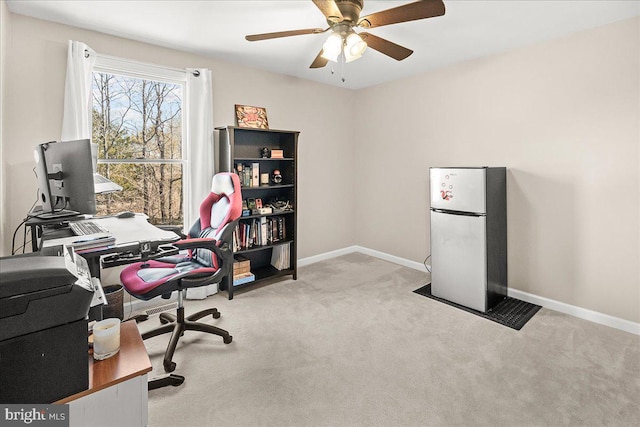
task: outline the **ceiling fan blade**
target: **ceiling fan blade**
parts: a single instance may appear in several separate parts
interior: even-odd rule
[[[305,29],[286,31],[269,33],[249,35],[245,36],[245,39],[249,41],[257,41],[285,37],[301,35],[312,34],[319,34],[327,31],[327,29],[315,28]]]
[[[329,21],[334,22],[341,22],[343,19],[341,12],[336,4],[334,0],[312,0],[313,2]]]
[[[325,67],[329,60],[321,56],[323,54],[323,50],[321,50],[310,66],[309,68],[320,68]]]
[[[369,33],[361,32],[359,34],[369,47],[399,61],[404,59],[411,55],[413,51],[404,47]]]
[[[428,18],[437,16],[441,16],[445,14],[445,7],[442,0],[421,0],[415,2],[378,12],[362,17],[358,23],[358,25],[364,28],[370,28]]]

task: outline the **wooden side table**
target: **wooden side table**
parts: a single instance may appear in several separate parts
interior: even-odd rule
[[[147,373],[153,369],[137,327],[135,321],[122,322],[120,335],[121,339],[120,351],[115,355],[105,360],[95,361],[92,354],[89,354],[89,389],[60,400],[54,403],[69,403],[70,426],[146,426],[148,422],[148,394]]]

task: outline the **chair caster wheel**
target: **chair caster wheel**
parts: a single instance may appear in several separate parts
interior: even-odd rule
[[[223,338],[223,342],[226,344],[228,344],[232,342],[232,336],[229,335],[227,339],[227,337]]]
[[[168,364],[164,364],[164,368],[166,372],[173,372],[176,368],[176,364],[175,362],[171,362]]]
[[[169,321],[161,317],[160,319],[160,323],[162,324],[166,324],[170,322]]]
[[[220,318],[221,316],[220,312],[214,312],[212,315],[213,318],[216,319]]]
[[[133,318],[135,321],[137,323],[148,320],[148,317],[150,316],[143,314],[139,314],[141,315],[137,315],[134,317]]]

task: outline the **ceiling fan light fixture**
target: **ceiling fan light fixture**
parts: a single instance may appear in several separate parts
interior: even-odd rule
[[[340,34],[334,32],[328,37],[323,46],[323,50],[322,57],[329,60],[336,62],[339,56],[342,51],[343,44],[343,40]]]
[[[359,58],[364,52],[367,48],[367,45],[359,35],[354,32],[347,37],[346,42],[345,54],[348,56],[358,57]]]
[[[362,54],[358,55],[351,55],[345,48],[345,63],[349,63],[358,59],[362,57]]]

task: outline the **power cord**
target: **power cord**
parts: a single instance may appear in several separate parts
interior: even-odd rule
[[[428,272],[431,273],[431,270],[428,265],[427,262],[431,257],[431,255],[428,255],[423,262],[424,265]]]
[[[27,217],[23,219],[21,223],[17,226],[13,234],[12,240],[11,253],[13,255],[15,255],[17,251],[21,249],[23,254],[28,241],[27,243],[26,239],[26,235],[27,229],[25,225],[23,236],[23,245],[16,249],[15,245],[15,241],[17,233],[21,227],[25,224],[27,220],[31,218],[28,214]],[[28,212],[31,212],[37,203],[37,199],[32,205]],[[33,239],[33,236],[30,237]]]
[[[21,249],[24,254],[24,249],[26,245],[26,226],[25,229],[25,234],[23,237],[23,245],[16,250],[15,245],[15,241],[17,233],[22,226],[24,225],[27,220],[27,218],[26,218],[22,220],[22,221],[16,228],[13,234],[12,241],[11,254],[14,255]]]
[[[27,244],[31,242],[37,236],[30,235],[30,240],[28,241],[26,240],[27,230],[25,223],[30,219],[36,218],[37,219],[43,219],[44,212],[41,214],[31,214],[31,213],[38,202],[38,198],[36,196],[36,200],[29,209],[28,212],[29,212],[26,216],[16,228],[13,234],[12,239],[11,254],[14,255],[21,250],[24,254]],[[16,243],[15,241],[17,233],[24,224],[23,241],[22,246],[16,248]],[[66,199],[63,207],[57,210],[54,209],[54,213],[61,212],[65,210],[68,206],[68,202]],[[54,205],[55,206],[61,198],[57,197]]]

